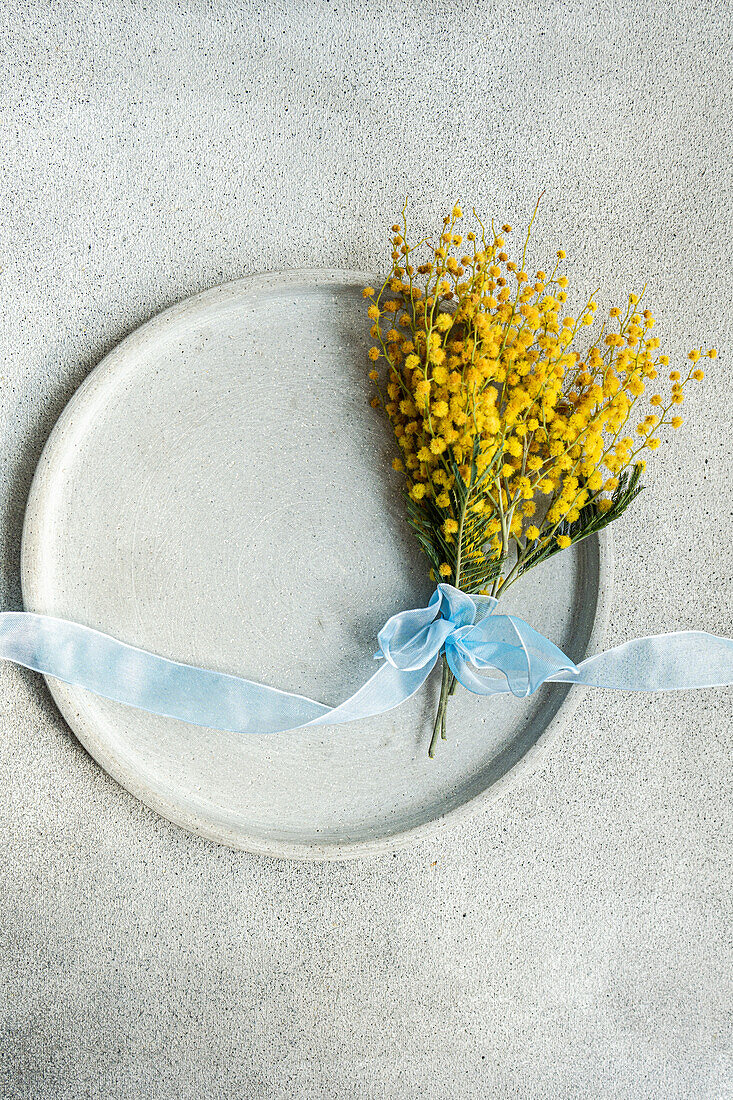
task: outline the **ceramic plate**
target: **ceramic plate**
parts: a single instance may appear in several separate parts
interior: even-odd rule
[[[365,312],[360,290],[369,277],[352,272],[320,271],[258,276],[213,289],[170,309],[130,336],[95,369],[65,409],[40,460],[27,508],[22,557],[23,590],[26,609],[67,617],[174,659],[238,674],[334,704],[355,690],[373,671],[376,631],[393,612],[425,603],[433,588],[404,518],[400,478],[390,467],[396,450],[381,412],[370,408]],[[449,739],[429,761],[427,749],[438,689],[436,676],[418,696],[387,716],[338,727],[273,736],[232,735],[146,714],[50,679],[49,688],[71,728],[101,766],[133,794],[184,828],[216,841],[275,856],[340,858],[386,851],[494,798],[538,757],[582,693],[548,685],[530,700],[475,698],[461,689],[450,705]],[[558,555],[512,588],[505,602],[577,660],[600,647],[610,585],[608,541],[587,540],[578,550]]]

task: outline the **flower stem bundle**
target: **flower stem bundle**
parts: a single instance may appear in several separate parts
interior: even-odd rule
[[[703,349],[692,349],[685,374],[672,370],[653,333],[654,316],[641,306],[644,294],[629,294],[624,308],[613,307],[603,324],[596,324],[596,302],[591,295],[573,317],[566,313],[568,279],[561,271],[565,253],[559,249],[550,269],[527,271],[527,253],[536,207],[517,260],[511,260],[505,241],[512,227],[488,230],[474,212],[475,228],[464,234],[462,210],[455,205],[434,239],[409,243],[406,211],[391,232],[391,271],[380,288],[364,288],[371,323],[370,376],[378,389],[372,405],[385,409],[401,452],[392,465],[405,474],[408,518],[436,580],[445,580],[468,593],[498,596],[536,564],[598,532],[622,514],[639,492],[646,453],[655,450],[668,430],[680,427],[685,385],[704,376],[698,364]],[[429,755],[446,733],[446,706],[457,685],[444,659],[441,693]],[[656,393],[656,380],[666,374],[671,385]],[[582,340],[592,326],[595,340]]]

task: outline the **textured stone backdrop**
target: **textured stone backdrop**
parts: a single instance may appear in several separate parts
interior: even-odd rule
[[[609,639],[690,626],[731,633],[731,178],[731,14],[716,0],[581,3],[445,4],[302,2],[7,2],[0,11],[3,62],[0,176],[1,389],[0,606],[19,608],[19,537],[25,498],[40,449],[64,403],[93,366],[119,339],[163,307],[213,284],[261,269],[320,265],[379,267],[385,228],[409,191],[416,226],[425,227],[456,198],[521,226],[544,187],[536,241],[566,248],[584,284],[602,283],[606,305],[641,273],[673,355],[695,342],[717,344],[722,354],[686,406],[689,423],[647,472],[648,491],[616,530],[617,602]],[[731,1095],[727,969],[730,963],[724,798],[730,781],[730,690],[652,697],[589,693],[543,769],[490,811],[437,842],[368,863],[320,866],[270,862],[208,845],[159,819],[110,781],[75,742],[37,676],[0,668],[2,868],[2,1096],[24,1100],[250,1098],[710,1098]]]

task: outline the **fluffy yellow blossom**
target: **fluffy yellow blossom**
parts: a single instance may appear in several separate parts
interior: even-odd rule
[[[401,454],[393,466],[404,473],[411,502],[409,517],[430,560],[431,572],[470,592],[486,591],[497,594],[538,561],[572,544],[621,514],[636,492],[645,457],[683,421],[674,411],[684,400],[688,382],[702,380],[701,358],[715,359],[716,349],[691,348],[684,377],[659,350],[660,340],[650,334],[656,320],[639,295],[630,294],[624,307],[613,306],[596,333],[596,295],[573,300],[567,275],[530,264],[527,236],[516,260],[511,258],[501,236],[483,221],[467,233],[457,231],[463,210],[455,205],[434,237],[413,246],[404,219],[392,226],[388,245],[393,264],[380,288],[363,288],[375,346],[368,353],[379,394],[373,401],[390,419]],[[670,391],[658,381],[667,374]],[[558,248],[557,263],[567,256]]]

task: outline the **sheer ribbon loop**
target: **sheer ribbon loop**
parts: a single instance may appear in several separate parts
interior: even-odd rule
[[[443,651],[453,673],[462,685],[474,693],[485,694],[509,692],[519,697],[527,697],[552,676],[561,672],[577,672],[576,666],[552,643],[519,618],[497,612],[498,601],[492,597],[472,597],[442,582],[438,586],[427,608],[399,613],[386,622],[379,635],[380,655],[396,668],[414,670],[433,665]]]

